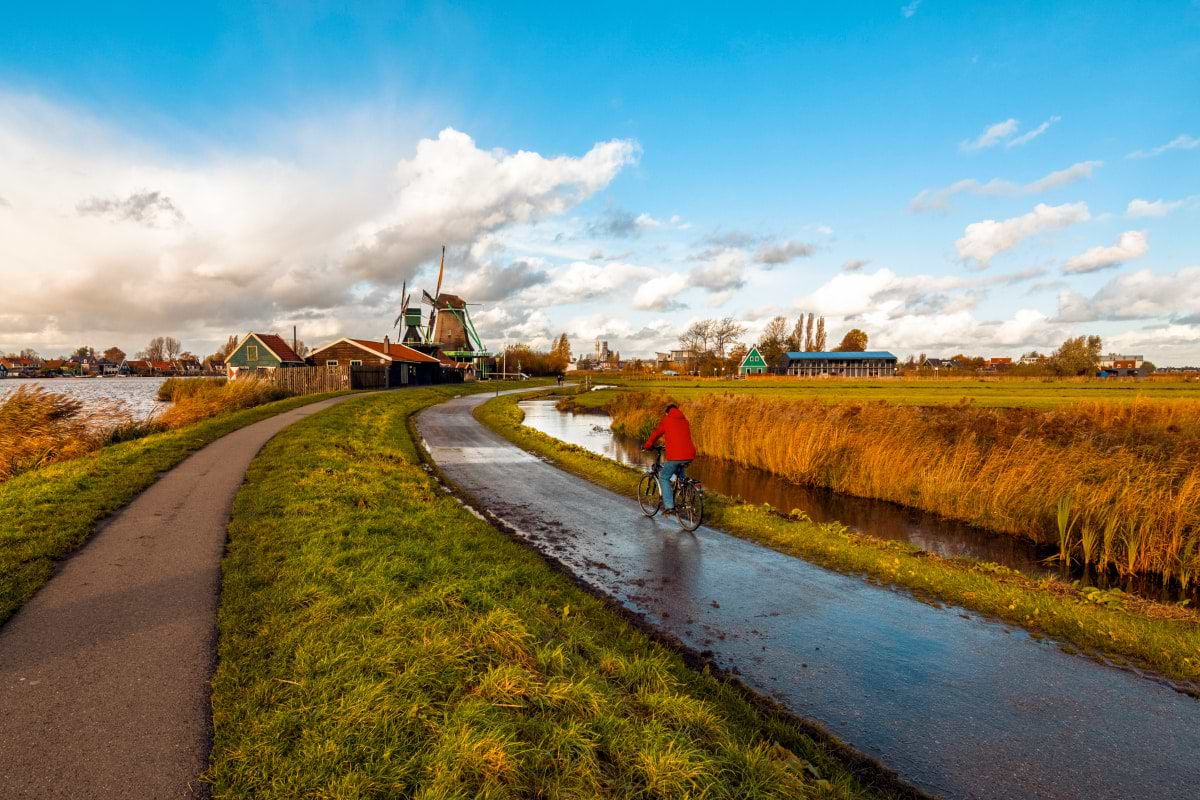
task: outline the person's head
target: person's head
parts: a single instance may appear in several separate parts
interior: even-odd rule
[[[678,409],[678,405],[674,403],[668,403],[664,409],[663,413],[665,415],[669,414],[673,410]]]

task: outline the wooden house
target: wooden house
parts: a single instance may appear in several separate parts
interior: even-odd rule
[[[244,336],[235,349],[226,356],[226,374],[232,378],[245,373],[252,373],[261,370],[273,371],[278,368],[285,368],[306,366],[305,360],[295,353],[291,346],[278,335],[250,332]]]
[[[416,385],[438,383],[441,366],[439,359],[416,350],[403,344],[391,342],[386,336],[382,342],[347,338],[342,338],[317,348],[308,355],[308,362],[315,366],[335,367],[348,366],[382,366],[388,369],[388,386]]]
[[[127,360],[122,363],[121,368],[122,373],[139,377],[147,377],[153,375],[153,368],[148,360],[141,359]]]
[[[751,347],[742,360],[739,365],[738,370],[739,375],[743,376],[752,375],[763,375],[768,373],[768,366],[765,360],[759,351],[757,345]]]

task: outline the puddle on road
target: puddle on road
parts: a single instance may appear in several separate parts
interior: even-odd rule
[[[1031,576],[1062,575],[1059,566],[1043,561],[1054,554],[1054,548],[1040,546],[1028,540],[947,519],[937,515],[885,501],[861,498],[788,482],[765,471],[740,466],[724,460],[700,458],[689,467],[689,473],[710,490],[756,504],[766,504],[785,513],[798,508],[816,522],[838,522],[863,533],[883,539],[901,541],[946,558],[965,558],[999,564]],[[546,434],[627,465],[640,466],[648,462],[639,441],[612,433],[607,414],[559,412],[554,399],[526,400],[519,404],[525,415],[524,424]],[[1113,581],[1113,585],[1152,599],[1174,601],[1181,599],[1179,592],[1150,577],[1133,583]],[[1108,583],[1104,576],[1090,575],[1088,583],[1104,586]]]

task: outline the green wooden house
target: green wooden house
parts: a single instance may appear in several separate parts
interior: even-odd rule
[[[235,377],[238,372],[253,371],[260,369],[273,369],[281,367],[296,367],[305,366],[305,360],[297,355],[289,344],[279,336],[272,334],[262,334],[251,332],[246,335],[232,352],[227,355],[225,362],[227,374]]]
[[[746,354],[739,365],[738,371],[741,376],[766,374],[768,370],[768,366],[755,344]]]

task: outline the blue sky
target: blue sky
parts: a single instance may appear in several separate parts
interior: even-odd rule
[[[1052,347],[1067,335],[1092,332],[1162,363],[1200,363],[1200,214],[1200,2],[959,4],[925,1],[762,6],[618,4],[579,8],[566,4],[225,3],[205,10],[122,3],[100,14],[85,5],[8,8],[0,40],[0,205],[0,233],[12,247],[0,271],[37,305],[0,318],[0,350],[118,343],[130,350],[168,325],[198,352],[249,328],[301,326],[312,342],[343,333],[380,336],[401,281],[426,282],[436,239],[451,245],[451,290],[465,287],[487,301],[479,312],[486,337],[537,343],[566,330],[580,351],[597,334],[630,356],[664,348],[692,318],[732,315],[757,332],[774,313],[825,312],[835,334],[856,325],[899,354],[961,350],[996,356]],[[133,294],[139,308],[107,314],[93,300]],[[478,156],[485,160],[464,174],[455,166]]]

